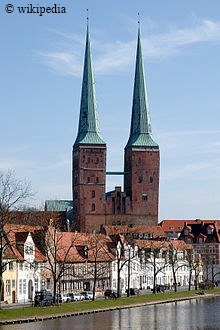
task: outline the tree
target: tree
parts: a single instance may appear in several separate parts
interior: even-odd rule
[[[57,291],[57,287],[62,277],[65,276],[68,271],[72,269],[72,259],[73,250],[78,233],[76,232],[61,232],[57,230],[56,226],[51,218],[51,222],[48,227],[46,231],[39,231],[38,235],[35,239],[39,248],[47,259],[44,268],[46,275],[49,274],[49,278],[52,277],[53,288],[54,304],[56,301]]]
[[[142,254],[141,252],[142,258],[140,259],[145,259],[145,262],[153,268],[153,293],[156,293],[156,286],[157,278],[158,274],[164,270],[168,264],[168,262],[166,259],[164,255],[164,251],[166,251],[168,247],[168,246],[167,242],[163,241],[146,240],[143,244],[142,249]]]
[[[88,236],[88,240],[87,255],[88,261],[90,264],[90,269],[88,272],[93,278],[93,301],[95,298],[97,280],[105,278],[108,277],[110,273],[110,269],[111,263],[114,258],[114,256],[110,253],[106,244],[106,240],[107,240],[103,234],[95,234],[97,233],[90,234],[89,232]]]
[[[194,276],[195,282],[194,280],[195,286],[195,290],[197,290],[198,282],[199,275],[201,271],[201,257],[198,253],[197,254],[193,248],[187,250],[186,260],[186,264],[189,269],[189,285],[188,289],[190,292],[191,288],[191,285],[193,272],[194,272]]]
[[[9,171],[5,173],[0,171],[0,302],[1,304],[2,286],[2,277],[4,269],[3,261],[4,251],[9,244],[10,244],[7,238],[7,234],[9,234],[5,232],[5,225],[10,222],[10,211],[19,209],[19,204],[23,203],[33,196],[30,183],[23,180],[17,179],[13,171]]]

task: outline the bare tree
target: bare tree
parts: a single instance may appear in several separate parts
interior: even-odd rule
[[[4,269],[3,261],[4,251],[9,244],[10,244],[7,238],[7,234],[9,234],[5,232],[5,225],[10,222],[10,211],[19,209],[19,204],[23,203],[33,196],[30,183],[23,180],[17,179],[13,171],[9,171],[5,173],[0,171],[0,302],[1,304],[2,286],[2,277]]]
[[[189,269],[189,284],[188,288],[189,292],[191,289],[191,285],[193,273],[194,271],[194,276],[195,280],[194,281],[195,285],[195,289],[196,291],[198,287],[198,283],[199,275],[201,271],[201,257],[198,253],[197,254],[193,248],[187,250],[186,260],[186,264]]]
[[[161,272],[166,268],[168,264],[168,260],[166,258],[164,254],[165,251],[167,251],[168,246],[167,242],[163,241],[161,241],[147,240],[145,243],[145,247],[142,248],[142,252],[144,252],[144,257],[146,261],[153,269],[153,293],[156,293],[156,287],[157,275]]]
[[[51,222],[46,231],[39,231],[38,236],[35,240],[39,248],[47,259],[47,261],[44,266],[44,271],[52,280],[53,291],[54,299],[54,303],[56,302],[57,292],[59,283],[62,277],[66,276],[67,272],[72,270],[73,260],[73,250],[78,233],[68,232],[62,232],[58,231],[51,218]]]
[[[114,258],[114,257],[109,251],[105,241],[104,235],[95,233],[93,234],[87,234],[88,236],[88,248],[87,253],[88,261],[90,264],[90,268],[89,273],[92,275],[93,279],[93,301],[95,298],[96,288],[97,284],[96,286],[98,280],[103,280],[103,278],[109,277],[110,271],[111,263]]]

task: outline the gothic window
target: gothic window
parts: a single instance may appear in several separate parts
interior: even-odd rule
[[[143,201],[147,201],[148,197],[146,193],[143,193],[142,195],[142,199]]]
[[[95,191],[93,190],[91,194],[91,197],[94,198],[95,196]]]
[[[138,183],[142,183],[143,179],[143,177],[141,176],[139,176],[138,181]]]
[[[99,177],[96,177],[96,183],[99,183]]]
[[[151,175],[149,180],[151,184],[153,181],[153,177]]]
[[[92,211],[95,211],[95,204],[92,204]]]
[[[90,177],[88,177],[87,180],[88,183],[90,183]]]

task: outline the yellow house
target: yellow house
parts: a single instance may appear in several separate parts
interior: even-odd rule
[[[3,268],[4,266],[3,279],[2,297],[2,301],[4,301],[8,303],[15,303],[17,298],[16,299],[17,287],[17,258],[15,255],[7,258],[3,258]]]

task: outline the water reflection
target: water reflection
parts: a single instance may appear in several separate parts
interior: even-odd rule
[[[198,299],[189,301],[185,301],[176,303],[172,303],[143,307],[93,314],[47,321],[20,325],[16,325],[2,326],[2,330],[28,330],[32,328],[35,330],[50,330],[54,329],[71,330],[69,329],[78,330],[103,330],[126,330],[130,329],[141,330],[158,330],[195,329],[199,330],[210,329],[220,329],[220,296],[212,298]]]

